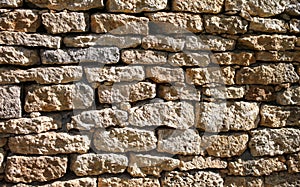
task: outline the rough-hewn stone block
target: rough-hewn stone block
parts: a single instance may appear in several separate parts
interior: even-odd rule
[[[201,97],[201,95],[200,90],[197,90],[194,86],[185,84],[186,83],[177,83],[175,84],[170,86],[160,85],[158,88],[158,96],[168,101],[179,100],[185,100],[200,101]]]
[[[247,21],[241,19],[240,17],[236,16],[228,16],[223,15],[219,16],[204,16],[204,24],[206,32],[211,33],[215,33],[220,34],[224,33],[231,34],[237,34],[241,33],[243,34],[247,32],[247,29],[248,25]]]
[[[156,51],[148,50],[143,50],[136,49],[132,50],[123,50],[121,56],[122,61],[127,64],[138,64],[151,65],[166,64],[167,62],[167,53],[165,52]]]
[[[225,180],[224,185],[226,187],[264,187],[264,180],[263,178],[255,177],[240,177],[236,176],[232,177],[231,176],[227,176],[223,179]]]
[[[88,10],[94,8],[103,8],[104,6],[103,0],[87,0],[89,1],[83,0],[75,0],[77,1],[71,0],[58,0],[54,1],[50,0],[26,0],[27,3],[31,3],[40,8],[45,8],[53,10],[61,10],[65,9],[73,11],[86,10]]]
[[[300,153],[296,153],[298,154],[289,155],[288,158],[287,163],[289,172],[293,173],[298,172],[300,172]]]
[[[23,5],[23,0],[4,0],[6,1],[2,1],[0,4],[0,7],[3,8],[15,8],[19,7]]]
[[[292,19],[290,22],[290,32],[295,33],[300,33],[300,21],[297,19]]]
[[[256,61],[255,57],[253,53],[245,52],[226,52],[222,53],[215,53],[210,55],[210,56],[212,63],[214,63],[222,65],[237,65],[248,66],[256,62]]]
[[[165,83],[180,82],[184,82],[184,72],[182,68],[171,68],[159,66],[156,66],[152,67],[146,67],[146,77],[149,78],[157,83]]]
[[[109,178],[98,178],[98,187],[110,186],[123,187],[160,187],[160,183],[158,179],[148,178],[130,178],[132,179],[124,178],[113,177]]]
[[[261,52],[257,52],[256,55],[256,59],[260,61],[267,61],[274,62],[280,61],[291,62],[295,61],[300,62],[300,52],[296,52],[282,51],[270,51],[268,52],[265,51]]]
[[[22,114],[22,109],[20,97],[21,95],[21,88],[17,86],[0,86],[0,118],[3,119],[16,118],[20,118]]]
[[[223,169],[227,167],[227,162],[222,160],[218,158],[211,157],[195,156],[180,156],[179,158],[181,163],[179,167],[181,171],[185,171],[197,169]]]
[[[174,0],[172,6],[173,10],[178,11],[186,11],[196,13],[211,13],[215,14],[221,12],[223,5],[224,0],[218,0],[214,1],[206,0],[199,1],[189,0]]]
[[[186,42],[185,49],[188,50],[194,51],[197,50],[203,50],[220,51],[224,51],[233,50],[235,47],[236,42],[232,39],[223,38],[219,36],[209,35],[201,35],[197,36],[190,36],[186,37]]]
[[[282,20],[277,19],[265,18],[254,17],[251,21],[249,27],[250,30],[261,32],[274,33],[285,33],[287,32],[287,28],[285,22]]]
[[[107,7],[108,11],[113,12],[119,12],[132,13],[149,12],[162,10],[166,8],[167,6],[168,1],[166,0],[159,0],[155,1],[147,0],[142,2],[138,0],[108,0]]]
[[[244,97],[246,91],[245,87],[241,86],[234,86],[230,87],[221,86],[217,87],[206,87],[202,89],[204,95],[205,95],[212,98],[221,99],[240,99]]]
[[[183,50],[185,45],[185,41],[184,39],[172,37],[164,35],[151,35],[144,37],[142,40],[142,47],[145,49],[152,49],[165,51],[174,52],[178,52]]]
[[[39,63],[40,59],[38,52],[38,50],[30,49],[25,48],[21,47],[4,46],[0,46],[0,64],[15,65],[26,66],[35,65]]]
[[[280,92],[277,96],[277,100],[276,98],[277,103],[281,104],[282,105],[300,105],[300,86],[293,86],[287,89],[282,92]],[[290,74],[289,76],[291,76]]]
[[[268,176],[265,177],[265,187],[284,187],[299,186],[300,184],[300,173],[294,174],[289,173],[285,172],[281,173],[278,173]]]
[[[262,85],[249,85],[248,87],[247,85],[247,90],[245,95],[245,99],[247,100],[254,101],[275,101],[276,99],[276,95],[274,87],[270,86]]]
[[[211,62],[209,54],[204,52],[184,52],[182,53],[177,53],[169,54],[168,59],[168,63],[173,66],[206,66]]]

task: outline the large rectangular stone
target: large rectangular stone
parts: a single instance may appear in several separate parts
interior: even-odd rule
[[[300,105],[300,86],[297,86],[297,85],[288,88],[282,91],[277,94],[276,102],[280,104],[281,105]]]
[[[33,49],[29,49],[21,47],[5,46],[0,46],[0,64],[11,65],[15,65],[26,66],[35,65],[39,63],[40,61],[38,50]]]
[[[131,0],[108,0],[107,7],[108,11],[113,12],[135,13],[146,12],[152,12],[162,10],[166,8],[167,6],[168,1],[166,0],[158,0],[154,2],[150,1],[143,1],[143,3],[139,2],[141,1]]]
[[[248,66],[256,62],[256,61],[255,57],[253,53],[245,52],[226,52],[222,53],[214,53],[210,55],[211,61],[213,63],[215,63],[221,65],[235,65]]]
[[[127,64],[136,64],[153,65],[166,64],[168,55],[166,52],[157,51],[149,50],[132,49],[130,50],[123,50],[121,56],[122,61]]]
[[[198,91],[193,85],[189,85],[184,83],[176,83],[173,85],[159,85],[158,90],[158,96],[168,101],[181,100],[187,100],[196,101],[200,101],[201,97],[201,93],[199,89]]]
[[[250,23],[249,29],[254,31],[272,33],[286,33],[287,31],[287,30],[286,26],[285,21],[277,19],[267,18],[265,18],[253,17]]]
[[[116,177],[104,178],[100,177],[102,178],[98,178],[99,187],[109,186],[128,187],[160,187],[160,184],[159,179],[149,178],[122,178]]]
[[[197,1],[191,0],[174,0],[172,4],[172,9],[175,11],[189,12],[198,13],[209,13],[216,14],[220,12],[221,12],[223,6],[224,0],[214,0],[216,1],[206,0]]]
[[[190,36],[186,37],[185,51],[186,50],[196,51],[199,50],[218,51],[224,51],[233,50],[235,47],[236,42],[232,39],[223,38],[219,36],[209,35],[201,35],[197,36]]]
[[[203,94],[211,98],[218,99],[242,99],[245,95],[246,90],[244,86],[235,86],[229,87],[220,86],[216,87],[204,87],[202,90]]]
[[[19,118],[21,117],[22,113],[22,109],[20,97],[21,97],[21,88],[17,86],[0,86],[0,119]]]
[[[292,61],[300,62],[300,52],[296,51],[295,52],[285,51],[263,51],[261,52],[257,52],[256,55],[256,59],[260,61],[275,62],[283,61],[286,62],[294,62]]]
[[[222,15],[218,16],[212,15],[208,15],[204,16],[204,24],[206,32],[211,33],[221,34],[223,33],[235,35],[233,34],[239,34],[239,33],[243,34],[247,32],[248,22],[244,20],[241,19],[241,17],[235,16],[228,16]]]
[[[168,63],[173,66],[180,66],[178,67],[185,66],[206,66],[210,64],[211,60],[208,52],[184,52],[182,53],[170,53],[168,57]]]
[[[185,40],[182,38],[173,37],[157,34],[159,35],[150,35],[143,37],[142,42],[142,47],[145,49],[151,49],[164,51],[173,52],[178,52],[183,50],[185,45]]]
[[[180,161],[180,165],[179,168],[181,171],[185,171],[199,169],[223,169],[227,168],[227,162],[222,160],[219,158],[210,157],[196,156],[181,156],[179,157]]]
[[[184,82],[184,72],[182,68],[170,67],[172,68],[159,66],[154,66],[152,67],[146,67],[146,77],[151,79],[152,80],[157,83],[167,83],[180,82]]]
[[[67,0],[58,0],[54,1],[50,0],[42,0],[44,1],[38,0],[26,0],[27,3],[30,3],[40,8],[44,8],[52,10],[63,10],[65,9],[73,11],[87,10],[95,8],[102,8],[104,7],[104,3],[103,0],[90,0],[86,1],[80,0],[81,1]]]

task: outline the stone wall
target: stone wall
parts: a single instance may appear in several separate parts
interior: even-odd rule
[[[300,2],[295,0],[87,0],[5,0],[0,2],[0,177],[0,187],[14,186],[18,187],[41,186],[47,187],[74,186],[94,187],[115,186],[125,187],[194,186],[221,187],[300,186],[300,180]]]

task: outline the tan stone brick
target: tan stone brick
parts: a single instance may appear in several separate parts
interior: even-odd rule
[[[21,95],[21,88],[17,86],[0,86],[0,118],[3,119],[16,118],[20,118],[22,115],[22,109],[20,97]]]
[[[148,178],[132,178],[130,179],[126,178],[112,177],[110,178],[98,178],[98,187],[107,187],[111,186],[120,187],[160,187],[160,183],[158,179]]]
[[[205,52],[184,52],[182,53],[175,53],[169,54],[168,59],[168,63],[173,66],[206,66],[211,62],[209,54]]]
[[[224,187],[264,187],[264,180],[263,178],[253,177],[243,177],[233,176],[235,177],[226,176],[225,178]]]
[[[236,42],[232,39],[223,38],[218,36],[210,35],[201,35],[197,36],[192,36],[186,37],[186,44],[185,49],[188,50],[194,51],[196,50],[200,50],[219,51],[224,51],[233,50],[235,47]]]
[[[180,162],[180,167],[179,167],[181,171],[185,171],[197,169],[223,169],[227,167],[227,162],[222,160],[218,158],[211,157],[195,156],[181,156],[179,157],[181,164]]]
[[[185,40],[181,38],[177,38],[164,35],[147,35],[149,36],[145,36],[142,40],[142,47],[145,49],[152,49],[164,51],[174,52],[178,52],[184,50]]]
[[[300,86],[293,86],[283,91],[278,94],[277,94],[276,102],[282,105],[300,105]],[[289,76],[291,76],[290,74]]]
[[[277,19],[265,18],[254,17],[251,21],[249,27],[250,30],[261,32],[274,33],[286,33],[287,31],[287,27],[284,21],[282,20]]]
[[[130,50],[123,50],[121,56],[122,61],[127,64],[140,64],[151,65],[166,64],[167,62],[167,54],[168,53],[159,51],[147,50],[132,49]]]
[[[50,0],[42,0],[44,1],[38,0],[26,0],[27,3],[31,3],[40,8],[45,8],[53,10],[61,10],[65,9],[73,11],[86,10],[88,10],[94,8],[103,8],[104,6],[103,0],[92,0],[86,1],[78,0],[80,1],[68,0],[58,0],[54,1]]]
[[[108,11],[113,12],[119,12],[132,13],[149,12],[162,10],[166,8],[167,6],[168,1],[166,0],[159,0],[155,1],[147,0],[142,2],[142,3],[138,0],[108,0],[107,7]]]
[[[8,0],[1,2],[0,7],[3,8],[14,8],[19,7],[23,5],[23,0]]]
[[[185,84],[186,83],[177,83],[171,86],[159,85],[158,90],[158,96],[168,101],[181,100],[185,100],[200,101],[201,97],[201,95],[200,90],[197,90],[194,86]]]
[[[189,0],[174,0],[172,5],[172,9],[176,11],[182,11],[187,12],[185,11],[196,13],[211,13],[215,14],[221,12],[223,6],[224,0],[218,0],[214,1],[206,0],[199,1]]]
[[[210,55],[210,56],[212,63],[214,63],[222,65],[235,65],[248,66],[256,62],[256,61],[255,57],[253,53],[245,52],[226,52],[222,53],[214,53]]]
[[[146,67],[146,77],[149,78],[157,83],[163,83],[180,82],[184,82],[184,72],[182,68],[172,68],[157,66],[153,66],[155,67]]]
[[[38,64],[40,62],[40,58],[38,52],[38,50],[33,49],[29,49],[21,47],[5,46],[0,46],[0,64],[27,66],[34,65]]]

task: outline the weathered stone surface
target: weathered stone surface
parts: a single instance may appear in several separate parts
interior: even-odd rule
[[[234,85],[235,69],[231,67],[209,67],[207,68],[195,68],[187,69],[186,72],[186,82],[190,84],[199,85],[203,85],[213,83],[218,83],[228,85]]]
[[[254,67],[244,67],[237,71],[236,79],[236,83],[239,84],[260,84],[264,85],[273,84],[280,84],[284,83],[289,82],[293,83],[299,81],[299,77],[296,72],[292,64],[283,63],[279,63],[277,64],[262,64],[258,66]]]
[[[300,184],[300,173],[296,174],[286,173],[288,172],[284,172],[282,173],[278,173],[268,176],[265,177],[265,187],[286,187],[299,186]]]
[[[5,31],[1,31],[0,34],[0,44],[3,45],[15,45],[20,46],[18,45],[33,47],[39,47],[56,48],[60,48],[61,42],[61,37],[55,36],[46,35],[42,34],[30,34],[19,32],[13,32]]]
[[[144,14],[149,18],[149,20],[155,24],[154,28],[156,33],[163,33],[172,34],[177,33],[190,32],[197,33],[202,31],[203,30],[203,26],[202,19],[200,15],[198,15],[187,13],[162,12],[158,12],[156,13],[148,13]]]
[[[93,89],[90,86],[80,83],[76,84],[66,85],[40,86],[32,86],[27,89],[27,94],[25,100],[25,106],[24,108],[26,112],[43,111],[58,111],[76,109],[84,109],[90,107],[92,104],[94,97]]]
[[[7,121],[3,122],[0,122],[0,133],[22,134],[39,133],[55,129],[57,129],[61,126],[58,124],[53,120],[53,118],[45,116],[39,116],[41,117],[27,118],[11,119]]]
[[[218,174],[213,172],[207,171],[209,172],[203,171],[198,171],[189,173],[187,172],[183,172],[173,171],[165,174],[161,180],[162,186],[170,187],[173,186],[197,186],[202,185],[206,187],[214,187],[218,186],[219,187],[223,187],[223,181],[222,177]]]
[[[140,83],[120,84],[116,84],[109,86],[104,85],[100,85],[98,88],[98,94],[100,103],[111,103],[130,102],[134,102],[142,100],[154,98],[156,95],[156,85],[148,82],[138,82]]]
[[[53,10],[61,10],[65,9],[75,11],[84,10],[88,10],[94,8],[103,8],[104,6],[103,0],[87,0],[89,1],[83,0],[59,0],[54,1],[50,0],[26,0],[27,3],[31,3],[40,8],[45,8]]]
[[[264,187],[264,180],[263,178],[253,177],[241,177],[235,176],[233,177],[227,176],[223,179],[225,179],[224,186],[227,187]]]
[[[4,149],[0,148],[0,173],[4,173],[4,167],[5,165],[4,164],[4,160],[6,155],[6,151],[5,153]]]
[[[148,50],[144,50],[135,49],[131,50],[123,50],[121,56],[122,61],[127,64],[142,64],[149,65],[153,64],[155,65],[162,64],[166,64],[167,62],[167,55],[169,55],[165,52],[156,51]]]
[[[202,90],[204,95],[214,98],[227,99],[240,99],[244,97],[246,90],[245,92],[245,87],[241,86],[237,86],[239,87],[211,87],[203,88],[203,90]]]
[[[107,14],[99,13],[97,14],[93,14],[91,17],[91,28],[92,32],[99,33],[106,33],[108,32],[112,34],[130,34],[147,35],[148,33],[148,22],[149,22],[148,18],[143,17],[139,17],[123,14]]]
[[[69,47],[83,47],[104,46],[112,46],[117,47],[122,49],[125,48],[134,48],[141,44],[141,37],[135,36],[115,36],[107,34],[98,34],[100,35],[93,34],[95,35],[90,35],[70,36],[66,36],[63,41],[66,46]]]
[[[106,186],[125,187],[160,187],[160,183],[158,179],[148,178],[132,178],[130,179],[126,178],[122,178],[112,177],[110,178],[98,178],[98,187]]]
[[[287,62],[291,62],[295,61],[300,62],[300,52],[279,51],[263,51],[261,52],[257,52],[256,55],[256,59],[260,61],[276,62],[283,61]]]
[[[121,126],[121,127],[125,126],[125,122],[127,122],[128,118],[128,116],[127,112],[120,110],[110,109],[112,108],[105,108],[107,109],[97,110],[85,111],[77,115],[72,116],[72,119],[70,124],[68,124],[67,128],[70,129],[89,130],[95,128],[105,128],[115,126]]]
[[[287,163],[289,172],[293,173],[298,172],[300,172],[300,153],[296,153],[298,154],[289,155],[288,158]]]
[[[125,82],[137,81],[141,81],[145,79],[145,72],[143,67],[141,66],[126,66],[122,67],[114,67],[94,68],[85,68],[85,72],[87,77],[87,80],[92,83],[98,83],[106,81],[111,82],[120,82],[127,81]]]
[[[168,63],[173,66],[207,66],[210,62],[210,57],[208,53],[202,52],[185,52],[183,53],[179,53],[169,54],[168,59]]]
[[[134,107],[130,109],[129,114],[129,121],[130,125],[140,127],[149,127],[166,126],[174,128],[183,129],[187,129],[190,127],[194,126],[194,106],[186,102],[163,102],[161,103],[146,104],[140,107]]]
[[[288,0],[256,0],[252,1],[242,0],[226,0],[225,3],[225,10],[228,11],[244,11],[253,16],[265,17],[269,17],[274,16],[280,14],[285,11],[285,6],[289,4],[291,2]]]
[[[245,98],[246,100],[255,101],[274,101],[276,100],[276,96],[274,88],[272,86],[260,85],[251,85],[247,87],[247,92],[246,90]]]
[[[146,177],[147,175],[151,175],[159,177],[161,172],[164,171],[171,171],[175,169],[179,166],[180,162],[178,159],[174,159],[169,157],[154,156],[150,155],[136,154],[131,154],[130,157],[130,161],[127,170],[132,176],[137,177]]]
[[[163,83],[180,82],[184,82],[184,72],[182,68],[173,68],[157,66],[153,66],[155,67],[146,67],[146,77],[149,78],[157,83]]]
[[[182,51],[185,45],[185,40],[181,38],[172,37],[164,35],[148,35],[142,39],[142,47],[145,49],[152,49],[166,51],[173,52],[177,52]]]
[[[281,129],[268,129],[254,130],[250,132],[252,137],[250,140],[249,145],[250,150],[253,156],[262,156],[266,155],[270,156],[279,155],[287,153],[291,153],[296,152],[300,150],[300,138],[299,140],[300,135],[300,131],[299,129],[287,128],[283,128]]]
[[[204,24],[206,32],[211,33],[215,33],[220,34],[224,33],[231,34],[237,34],[241,33],[243,34],[248,31],[247,30],[248,25],[247,21],[241,19],[240,17],[236,16],[228,16],[222,15],[218,16],[212,15],[208,15],[204,16]]]
[[[244,36],[240,38],[239,38],[238,42],[239,46],[240,46],[247,49],[256,50],[276,50],[281,51],[290,50],[294,49],[296,40],[296,36],[278,35],[274,34],[276,35],[254,35]]]
[[[74,155],[71,160],[71,165],[70,167],[73,172],[78,176],[97,175],[99,175],[103,173],[123,173],[127,167],[128,165],[128,160],[126,156],[114,154],[101,154],[87,153],[89,154],[78,155]]]
[[[182,130],[173,130],[167,129],[169,130],[159,130],[158,133],[158,139],[157,150],[160,152],[164,152],[172,154],[191,155],[196,155],[203,154],[203,151],[200,146],[201,141],[201,137],[199,135],[196,131],[192,129]]]
[[[135,129],[126,127],[124,128],[116,128],[109,130],[105,131],[107,130],[98,129],[94,134],[93,139],[93,143],[95,148],[100,151],[115,152],[126,152],[131,151],[138,152],[149,151],[155,149],[156,147],[157,140],[153,131]]]
[[[10,65],[14,65],[27,66],[38,64],[40,60],[38,52],[38,50],[27,49],[22,47],[2,46],[0,46],[0,64]]]
[[[63,64],[84,63],[91,63],[110,64],[114,64],[118,62],[120,57],[119,58],[120,53],[118,48],[114,47],[88,47],[90,48],[74,49],[67,49],[47,50],[43,50],[41,53],[42,64]]]
[[[293,2],[293,1],[289,3],[291,4],[287,4],[285,8],[285,12],[290,15],[295,16],[299,16],[300,14],[300,3],[295,1]]]
[[[2,9],[0,15],[0,30],[9,31],[28,32],[36,32],[36,31],[39,27],[41,23],[41,18],[40,20],[39,14],[37,10],[33,10],[19,9],[11,11],[9,10]]]
[[[300,107],[294,106],[296,107],[286,106],[286,107],[267,105],[262,105],[260,113],[261,117],[260,124],[262,126],[271,127],[278,128],[276,127],[295,126],[300,126]]]
[[[233,175],[246,176],[250,175],[254,176],[258,176],[269,175],[274,172],[282,171],[287,169],[287,168],[284,163],[285,161],[286,160],[282,157],[278,158],[262,158],[260,159],[243,161],[239,159],[238,161],[228,163],[229,175]]]
[[[206,150],[209,155],[219,157],[227,157],[238,156],[242,154],[247,148],[248,139],[248,135],[246,134],[236,134],[232,135],[209,135],[202,137],[201,147]]]
[[[222,53],[215,53],[210,55],[211,60],[214,64],[215,63],[222,65],[237,65],[248,66],[256,62],[256,61],[255,57],[253,53],[245,52],[226,52]]]
[[[35,157],[15,156],[11,156],[7,158],[6,175],[6,180],[10,182],[18,183],[19,182],[30,183],[35,181],[42,182],[48,181],[60,178],[66,173],[67,167],[67,157],[53,157],[45,156]]]
[[[196,110],[196,114],[198,115],[197,127],[203,130],[211,132],[227,131],[232,130],[241,130],[246,131],[257,127],[258,123],[259,113],[259,104],[252,102],[246,102],[240,101],[242,102],[226,102],[228,103],[222,102],[223,103],[204,102],[200,103],[199,111]]]
[[[290,22],[290,32],[295,33],[300,33],[300,21],[297,19],[292,19]]]
[[[209,157],[197,156],[181,156],[179,157],[180,161],[180,167],[179,167],[181,171],[185,171],[197,169],[210,169],[208,168],[217,169],[223,169],[227,167],[227,162],[222,160],[218,158]]]
[[[6,1],[2,1],[0,4],[0,7],[3,8],[14,8],[19,7],[23,5],[23,0],[4,0]]]
[[[181,11],[185,12],[185,11],[189,12],[198,13],[211,13],[215,14],[221,12],[224,0],[218,0],[214,1],[206,0],[199,1],[189,0],[174,0],[172,5],[172,9],[176,11]]]
[[[83,32],[87,31],[88,27],[88,14],[87,14],[80,12],[60,12],[56,13],[43,13],[41,17],[42,17],[42,22],[45,28],[49,33],[54,34],[62,33],[75,32]]]
[[[108,11],[113,12],[120,12],[131,13],[150,12],[157,11],[165,9],[167,6],[168,1],[166,0],[162,0],[154,1],[148,0],[141,2],[138,0],[108,0],[107,7]]]
[[[287,31],[287,26],[286,26],[284,21],[282,20],[277,19],[265,18],[254,17],[251,21],[249,27],[250,30],[262,32],[273,33],[286,33]]]
[[[184,83],[177,83],[174,85],[169,86],[161,85],[158,88],[158,95],[159,97],[169,101],[178,100],[185,100],[200,101],[201,95],[200,90],[197,90],[194,86],[188,85]]]
[[[58,154],[79,153],[85,153],[89,150],[90,146],[90,142],[87,137],[78,135],[70,135],[66,133],[61,133],[49,132],[47,133],[42,133],[35,135],[30,135],[10,137],[8,144],[11,152],[22,154],[32,154],[53,155]]]
[[[17,184],[12,186],[13,185],[3,185],[3,187],[74,187],[78,186],[91,187],[97,187],[97,179],[95,178],[87,177],[85,178],[75,178],[77,179],[68,178],[64,180],[61,180],[45,184],[46,185],[28,185],[21,183]]]
[[[203,50],[220,51],[224,51],[233,50],[235,47],[236,42],[232,39],[223,38],[218,36],[210,35],[200,35],[198,36],[192,36],[186,37],[186,42],[185,49],[194,51],[197,50]]]
[[[21,95],[21,88],[17,86],[0,86],[0,118],[3,119],[16,118],[20,118],[22,114],[22,109],[20,97]]]
[[[300,105],[300,87],[298,86],[293,86],[285,90],[277,95],[277,100],[276,98],[277,103],[281,104],[282,105]]]

